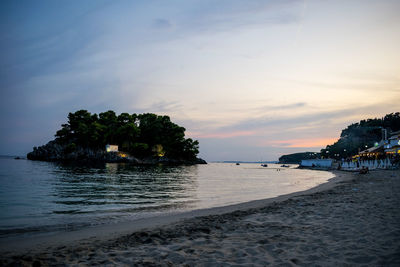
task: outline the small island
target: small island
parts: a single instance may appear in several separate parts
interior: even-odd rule
[[[97,114],[92,114],[85,109],[68,114],[68,123],[62,124],[62,128],[56,132],[55,139],[40,147],[34,147],[32,152],[27,154],[27,158],[32,160],[89,163],[96,162],[125,162],[137,164],[207,164],[204,160],[197,158],[199,151],[199,142],[190,138],[185,138],[185,128],[173,123],[168,116],[160,116],[152,113],[134,114],[122,113],[118,115],[112,110]]]

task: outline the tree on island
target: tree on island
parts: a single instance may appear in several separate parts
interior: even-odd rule
[[[99,114],[92,114],[86,110],[80,110],[73,113],[68,113],[68,123],[62,124],[62,128],[56,132],[54,143],[63,147],[63,154],[70,154],[80,148],[95,150],[104,150],[107,143],[110,144],[118,145],[120,151],[124,151],[137,158],[156,157],[164,156],[165,158],[191,161],[196,160],[199,152],[199,142],[190,138],[185,138],[185,128],[173,123],[168,116],[161,116],[151,113],[135,114],[122,113],[116,116],[115,112],[110,110]],[[33,153],[30,158],[34,158]]]
[[[311,159],[315,159],[319,157],[320,157],[320,153],[312,152],[298,152],[300,153],[296,153],[285,155],[281,155],[283,156],[279,157],[279,163],[290,164],[300,164],[301,160]]]

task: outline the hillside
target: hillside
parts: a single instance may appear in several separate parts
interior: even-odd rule
[[[386,114],[383,118],[378,118],[363,120],[357,123],[354,123],[348,126],[342,131],[339,139],[333,145],[328,145],[318,153],[316,154],[312,152],[304,152],[285,155],[281,156],[278,160],[282,163],[299,163],[303,159],[311,159],[319,157],[326,157],[338,159],[345,158],[356,154],[360,151],[373,146],[382,139],[382,133],[385,128],[389,137],[391,132],[400,131],[400,112]]]
[[[284,155],[279,158],[279,162],[281,163],[290,164],[298,164],[300,163],[302,159],[314,159],[319,157],[320,155],[320,153],[314,152],[299,152],[301,153],[296,153],[292,154]]]
[[[400,130],[400,112],[388,114],[381,118],[362,120],[358,123],[354,123],[342,130],[339,140],[331,145],[327,145],[326,148],[321,150],[321,154],[325,157],[336,158],[336,159],[345,158],[356,154],[360,151],[365,150],[366,148],[374,146],[374,144],[382,140],[382,132],[385,128],[389,137],[391,132],[394,132]]]

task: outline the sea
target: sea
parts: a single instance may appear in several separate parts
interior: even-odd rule
[[[308,189],[326,182],[334,176],[331,172],[300,169],[295,164],[283,168],[278,164],[268,164],[268,168],[256,163],[210,163],[206,165],[180,166],[136,166],[124,163],[109,163],[92,166],[64,164],[50,162],[32,161],[23,159],[17,160],[12,157],[0,157],[0,238],[17,236],[22,237],[69,231],[99,225],[110,224],[157,216],[165,214],[217,207],[274,197]]]

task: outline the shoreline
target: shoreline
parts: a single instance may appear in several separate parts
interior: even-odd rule
[[[325,241],[331,235],[327,229],[332,228],[333,240],[328,240],[326,246],[339,243],[335,250],[345,249],[348,261],[340,262],[340,258],[327,255],[343,264],[367,263],[372,264],[374,260],[362,251],[361,259],[352,255],[360,253],[360,249],[354,252],[352,248],[369,242],[366,237],[361,235],[361,239],[354,240],[353,232],[362,229],[364,223],[372,224],[366,220],[358,221],[359,225],[349,219],[354,214],[345,212],[357,199],[360,189],[352,188],[355,184],[369,188],[367,194],[378,194],[381,198],[388,199],[387,193],[382,196],[382,192],[371,190],[371,182],[381,187],[385,185],[384,190],[392,190],[393,186],[387,188],[385,180],[389,180],[398,187],[400,176],[398,171],[373,171],[369,174],[362,175],[334,170],[335,177],[325,183],[310,189],[273,198],[253,201],[239,204],[171,215],[135,222],[122,223],[105,227],[96,227],[73,233],[64,233],[64,237],[37,239],[30,243],[24,242],[25,248],[8,246],[6,251],[2,242],[2,253],[8,263],[31,263],[38,259],[43,263],[60,263],[109,264],[114,265],[126,262],[132,264],[169,265],[167,264],[199,263],[193,259],[205,256],[209,264],[225,264],[228,259],[233,263],[248,263],[257,265],[286,263],[304,265],[326,258],[328,251],[311,258],[312,251],[307,251],[307,245],[317,250],[324,248],[324,244],[317,244]],[[398,224],[387,229],[391,235],[384,235],[383,244],[389,243],[396,249],[400,249],[393,241],[387,242],[391,238],[400,241],[400,230]],[[355,206],[354,213],[362,212],[369,216],[368,209]],[[391,255],[388,259],[388,263],[400,261],[399,257]],[[399,203],[398,193],[394,192],[394,201]],[[303,253],[299,255],[297,247],[304,248]],[[320,241],[314,240],[320,231]],[[25,255],[18,255],[18,251],[26,251]],[[351,231],[346,235],[340,231],[346,232],[347,227]],[[333,213],[338,213],[333,218],[327,218]],[[385,212],[378,206],[376,212]],[[386,203],[374,202],[372,206]],[[391,214],[396,220],[399,215]],[[359,195],[365,203],[365,196]],[[367,202],[376,200],[367,198]],[[377,183],[376,178],[382,182]],[[11,261],[13,255],[17,256]]]
[[[331,178],[327,178],[320,184],[308,189],[281,195],[232,204],[224,204],[220,206],[208,208],[199,208],[192,210],[185,210],[169,211],[166,213],[161,213],[148,216],[130,219],[124,221],[93,225],[88,225],[76,228],[73,226],[65,225],[65,230],[57,230],[45,232],[29,232],[26,234],[17,234],[0,237],[0,253],[17,253],[24,250],[35,251],[40,251],[52,247],[62,245],[66,246],[92,239],[100,241],[108,240],[131,233],[165,226],[185,220],[204,216],[224,214],[242,210],[264,207],[264,206],[284,201],[291,197],[317,190],[321,187],[324,188],[338,181],[339,177],[331,170],[318,170],[330,173]],[[274,168],[268,168],[268,170],[274,170]]]
[[[21,250],[40,251],[48,247],[61,245],[66,246],[70,245],[75,242],[83,242],[94,239],[104,241],[109,240],[136,232],[147,230],[151,230],[159,227],[163,227],[186,220],[207,216],[228,214],[237,211],[262,208],[267,206],[285,201],[293,197],[314,193],[330,189],[338,183],[352,179],[345,173],[332,170],[327,170],[335,175],[326,182],[309,189],[275,197],[249,201],[241,203],[211,208],[199,209],[188,211],[180,211],[159,215],[111,224],[99,225],[71,231],[43,234],[27,239],[22,236],[15,237],[13,236],[0,239],[0,253],[15,253]]]

